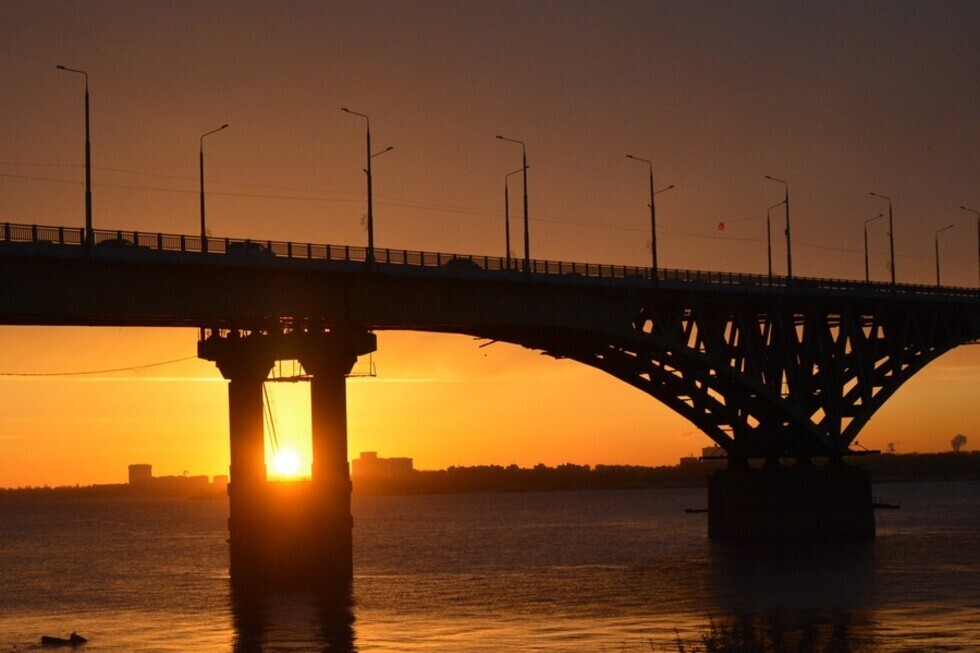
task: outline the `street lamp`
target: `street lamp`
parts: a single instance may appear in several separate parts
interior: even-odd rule
[[[376,153],[371,153],[371,143],[370,120],[368,115],[342,107],[341,111],[354,115],[362,117],[366,120],[366,154],[367,166],[365,171],[367,178],[368,232],[368,246],[366,256],[366,263],[370,266],[374,261],[374,218],[373,214],[372,169],[371,161],[375,157],[392,150],[394,146],[390,146]]]
[[[779,202],[767,208],[767,250],[768,272],[769,284],[772,285],[773,270],[772,267],[772,254],[771,231],[771,211],[776,208],[783,205],[784,202]]]
[[[935,250],[936,272],[936,283],[937,287],[941,287],[940,278],[940,270],[939,247],[938,234],[951,229],[955,226],[951,224],[939,229],[935,231]]]
[[[884,216],[885,214],[881,213],[872,218],[864,220],[864,256],[866,279],[866,283],[870,283],[869,270],[868,236],[868,224]]]
[[[791,237],[790,224],[790,206],[788,182],[766,175],[766,179],[780,183],[784,185],[785,193],[784,200],[786,216],[786,225],[785,232],[787,247],[787,280],[792,281]]]
[[[891,282],[894,286],[896,282],[895,264],[894,241],[893,216],[892,207],[892,201],[890,197],[871,192],[870,195],[888,201],[888,207],[889,234],[890,254]]]
[[[526,168],[521,168],[505,175],[505,234],[506,246],[505,250],[506,264],[506,270],[511,268],[510,232],[509,211],[509,187],[508,183],[509,177],[522,171]]]
[[[676,187],[672,184],[668,186],[654,192],[653,195],[655,196],[659,194],[670,190]],[[659,276],[656,268],[654,268],[652,276],[653,280],[655,283],[659,281]],[[651,242],[651,248],[653,248],[653,242]]]
[[[220,127],[210,131],[200,136],[199,142],[200,198],[200,218],[201,240],[201,253],[207,253],[208,247],[206,229],[206,216],[205,195],[204,172],[204,160],[203,141],[205,137],[223,130],[230,125],[224,124]]]
[[[978,245],[978,268],[980,268],[980,210],[972,209],[965,206],[960,206],[959,208],[966,211],[973,213],[977,216]],[[978,270],[978,275],[980,275],[980,270]]]
[[[87,72],[57,64],[57,69],[83,75],[85,84],[84,99],[85,125],[85,173],[86,177],[85,196],[85,234],[84,241],[87,246],[93,244],[92,221],[91,149],[90,140],[89,97],[88,77]]]
[[[496,139],[521,145],[522,149],[523,192],[524,224],[524,272],[530,274],[531,270],[529,248],[529,229],[528,198],[527,171],[528,167],[526,153],[526,146],[524,142],[519,140],[508,138],[497,134]]]
[[[630,159],[648,164],[649,170],[650,202],[649,206],[650,210],[651,230],[651,249],[653,278],[656,282],[658,278],[658,261],[657,250],[656,227],[656,217],[654,196],[659,193],[670,189],[674,187],[673,185],[656,192],[654,190],[654,183],[653,166],[652,161],[629,154],[625,156]]]

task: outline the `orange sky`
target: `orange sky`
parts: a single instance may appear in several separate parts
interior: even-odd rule
[[[511,345],[497,344],[482,349],[470,337],[381,332],[375,361],[377,377],[349,379],[349,442],[352,457],[367,449],[389,456],[413,456],[417,468],[432,469],[453,465],[498,464],[669,464],[710,444],[708,438],[649,396],[598,371],[567,360],[557,361]],[[0,478],[3,486],[105,482],[125,482],[128,463],[153,463],[155,474],[226,474],[228,461],[226,386],[213,364],[190,360],[147,370],[91,376],[40,378],[0,377]],[[977,347],[958,349],[932,364],[900,390],[872,420],[858,439],[865,447],[883,449],[892,441],[900,452],[948,450],[953,435],[964,432],[975,446],[980,376]],[[6,370],[64,371],[122,367],[194,356],[196,335],[192,330],[36,328],[0,328],[0,348],[8,352]],[[306,384],[272,384],[269,390],[281,446],[293,448],[309,463],[309,398]]]
[[[363,120],[339,112],[341,105],[371,114],[375,148],[396,147],[374,162],[378,246],[498,255],[503,253],[503,175],[520,166],[520,148],[494,139],[497,132],[528,142],[532,256],[541,258],[631,264],[647,263],[646,170],[624,154],[654,159],[658,186],[677,185],[657,199],[661,266],[759,272],[766,268],[765,209],[782,198],[782,187],[764,179],[767,174],[791,181],[795,274],[857,279],[864,274],[862,224],[887,207],[868,192],[893,196],[898,280],[927,284],[935,281],[934,231],[955,224],[941,236],[943,282],[975,288],[977,281],[976,221],[958,205],[980,208],[979,7],[975,2],[619,2],[291,2],[187,3],[6,1],[0,5],[0,221],[80,226],[83,222],[82,78],[54,69],[59,63],[90,74],[95,227],[193,233],[197,228],[198,138],[224,122],[232,127],[207,139],[209,226],[215,235],[363,244]],[[350,449],[413,456],[421,468],[484,463],[667,463],[708,443],[690,425],[638,391],[588,368],[501,344],[482,349],[465,337],[381,333],[377,378],[350,381]],[[141,372],[81,378],[0,378],[0,486],[122,481],[128,462],[152,462],[157,473],[222,473],[227,466],[225,390],[212,364],[188,361]],[[899,451],[946,449],[956,432],[979,439],[980,354],[975,347],[958,350],[930,366],[889,401],[858,439],[869,448],[895,442]],[[0,328],[1,372],[54,372],[121,367],[194,356],[193,331]],[[281,438],[304,429],[306,388],[274,389]],[[872,277],[887,279],[887,234],[882,220],[869,228]],[[775,272],[786,270],[780,216],[774,216]],[[520,184],[512,186],[512,217],[519,213]]]

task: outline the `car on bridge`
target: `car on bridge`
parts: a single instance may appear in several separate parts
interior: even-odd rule
[[[251,256],[270,257],[275,258],[275,253],[264,244],[248,240],[240,241],[229,242],[226,247],[226,254],[233,256]]]
[[[103,248],[135,248],[139,246],[130,239],[121,236],[107,239],[100,240],[96,243],[96,247]]]
[[[153,249],[151,246],[140,245],[134,236],[126,237],[128,236],[119,235],[115,237],[98,240],[95,243],[95,248],[108,252],[143,251]]]
[[[482,270],[482,267],[469,257],[453,257],[446,261],[442,266],[445,268],[453,270]]]

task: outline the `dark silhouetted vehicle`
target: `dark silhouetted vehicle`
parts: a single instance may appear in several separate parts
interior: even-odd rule
[[[445,262],[442,266],[448,269],[459,270],[481,270],[482,268],[475,262],[472,259],[463,257],[454,257]]]
[[[275,254],[265,245],[261,243],[250,241],[229,242],[226,250],[226,254],[236,256],[252,256],[275,257]]]
[[[133,241],[123,237],[117,237],[99,241],[96,245],[98,247],[113,248],[126,248],[124,247],[134,248],[138,246]]]

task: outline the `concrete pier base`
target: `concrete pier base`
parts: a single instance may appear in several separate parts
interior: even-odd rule
[[[234,585],[253,589],[272,586],[334,588],[349,584],[352,577],[352,520],[350,508],[351,487],[347,455],[346,377],[359,356],[376,350],[375,335],[361,331],[332,331],[328,332],[247,333],[213,333],[198,344],[198,356],[215,362],[225,378],[229,379],[229,423],[231,454],[229,489],[229,545],[231,578]],[[268,483],[265,473],[262,385],[276,360],[299,360],[311,376],[312,438],[312,480]]]
[[[708,478],[708,529],[711,540],[866,540],[875,538],[875,527],[870,476],[864,471],[841,464],[830,464],[821,468],[802,465],[787,467],[767,466],[757,469],[746,466],[728,468],[717,472]]]
[[[239,587],[252,588],[282,588],[334,589],[346,586],[352,578],[352,536],[350,514],[339,514],[323,509],[324,501],[310,480],[270,482],[266,484],[261,501],[253,504],[260,530],[232,533],[229,542],[232,583]]]

